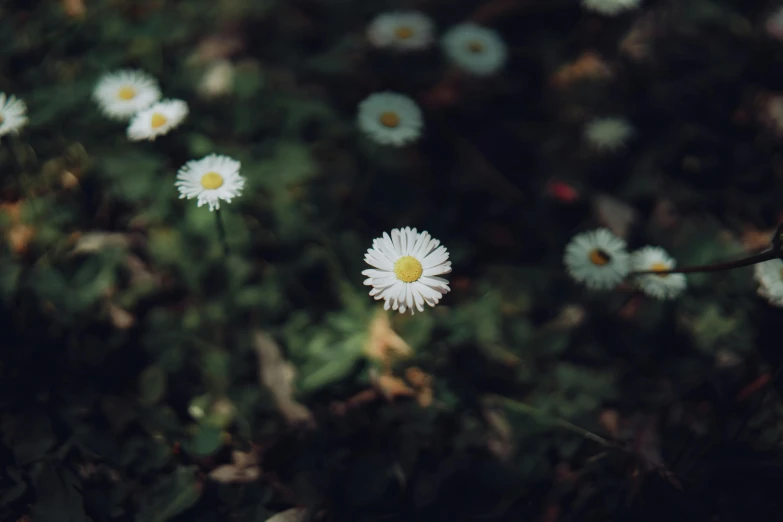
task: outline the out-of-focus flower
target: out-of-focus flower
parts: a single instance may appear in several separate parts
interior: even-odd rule
[[[637,8],[640,4],[642,0],[582,0],[582,6],[586,9],[597,12],[604,15],[611,16],[616,16],[622,12]]]
[[[157,103],[152,106],[137,113],[131,120],[127,130],[128,138],[133,141],[146,140],[154,141],[158,136],[164,135],[174,128],[180,125],[188,113],[188,106],[185,101],[174,99],[168,99]]]
[[[363,284],[373,287],[369,294],[377,300],[384,299],[384,309],[392,309],[404,313],[409,309],[412,315],[417,308],[422,313],[425,303],[433,308],[450,289],[447,280],[438,276],[452,272],[447,249],[425,231],[418,233],[415,228],[407,227],[403,229],[393,229],[390,236],[387,232],[380,238],[376,238],[365,256],[365,262],[374,267],[361,272],[367,277]]]
[[[4,93],[0,92],[0,137],[10,133],[18,134],[21,129],[28,123],[27,112],[27,108],[24,102],[12,95],[7,95]]]
[[[775,94],[765,94],[758,97],[758,106],[760,110],[760,120],[773,132],[778,136],[783,135],[783,96]]]
[[[203,98],[212,99],[227,95],[231,93],[234,87],[235,71],[234,65],[229,60],[219,60],[212,63],[204,73],[198,85],[198,92]]]
[[[595,119],[586,124],[584,131],[584,138],[591,147],[602,152],[606,151],[613,152],[626,146],[628,142],[632,137],[634,133],[634,129],[628,121],[622,118],[616,117],[606,117]]]
[[[434,26],[432,20],[423,13],[416,11],[387,12],[378,16],[370,23],[367,32],[368,39],[373,46],[383,48],[389,48],[401,51],[410,51],[423,49],[429,47],[433,41]]]
[[[143,71],[135,70],[120,70],[102,76],[98,82],[93,92],[93,97],[104,114],[110,118],[117,120],[127,120],[140,111],[149,107],[161,98],[161,92],[157,80]]]
[[[770,37],[779,40],[783,40],[783,5],[769,14],[765,22],[765,28]]]
[[[491,29],[472,23],[463,23],[452,28],[444,34],[442,41],[444,50],[451,61],[461,69],[471,74],[479,76],[487,76],[495,73],[503,67],[507,59],[507,48],[499,33]]]
[[[376,142],[386,145],[402,146],[406,144],[417,140],[421,135],[423,124],[422,114],[417,104],[410,98],[401,94],[390,92],[383,92],[370,95],[358,105],[358,125],[361,130]]]
[[[778,259],[775,259],[754,265],[754,277],[759,284],[758,294],[763,297],[771,304],[779,307],[783,307],[783,261]]]
[[[609,65],[596,53],[592,51],[586,51],[577,59],[560,67],[551,78],[551,84],[557,88],[565,88],[577,82],[587,80],[600,80],[611,78],[613,74]]]
[[[573,279],[584,284],[589,288],[597,290],[611,289],[620,284],[630,271],[630,257],[626,249],[626,242],[612,233],[607,229],[601,228],[582,233],[574,237],[565,248],[564,263],[569,274]]]
[[[220,199],[230,203],[233,198],[239,196],[244,187],[245,180],[239,173],[241,163],[227,156],[212,154],[198,160],[192,160],[187,163],[179,170],[175,184],[180,191],[180,199],[185,198],[190,199],[197,198],[199,207],[208,203],[210,211],[220,208]]]
[[[663,300],[676,298],[683,292],[687,285],[685,274],[661,274],[643,274],[634,276],[633,281],[637,287],[648,296]],[[669,256],[666,251],[659,247],[647,246],[633,252],[631,256],[631,271],[663,271],[673,269],[676,264],[675,260]]]

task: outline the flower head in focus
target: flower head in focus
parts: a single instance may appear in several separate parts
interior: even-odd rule
[[[759,283],[758,294],[763,297],[771,304],[779,307],[783,307],[783,262],[779,259],[774,259],[754,265],[754,279]]]
[[[430,46],[433,41],[434,26],[432,20],[423,13],[416,11],[401,11],[385,13],[378,16],[371,22],[367,30],[367,37],[371,44],[380,48],[389,48],[401,51],[410,51],[424,49]]]
[[[507,48],[499,33],[491,29],[472,23],[464,23],[455,26],[445,33],[442,40],[444,51],[452,62],[466,72],[479,76],[487,76],[495,73],[503,67],[507,59]]]
[[[161,93],[156,79],[144,72],[136,70],[120,70],[102,76],[98,82],[93,92],[93,97],[104,114],[110,118],[117,120],[127,120],[140,111],[149,107],[161,98]]]
[[[447,249],[425,231],[418,233],[415,228],[406,227],[402,229],[393,229],[390,234],[384,233],[382,237],[374,239],[372,247],[365,254],[365,262],[373,267],[362,272],[367,278],[363,284],[373,287],[369,294],[377,300],[384,299],[384,309],[392,309],[404,313],[409,309],[412,315],[416,310],[423,312],[425,303],[433,308],[450,289],[447,280],[438,276],[452,272]]]
[[[597,13],[609,16],[616,16],[622,12],[637,8],[640,4],[642,0],[582,0],[582,5],[585,9],[597,12]]]
[[[27,108],[24,102],[12,95],[7,95],[4,93],[0,92],[0,137],[10,133],[18,134],[21,129],[28,123],[27,112]]]
[[[159,136],[164,135],[174,128],[180,125],[188,113],[188,106],[185,101],[174,99],[163,100],[139,112],[131,119],[127,131],[128,138],[133,141],[148,140],[153,141]]]
[[[659,274],[652,273],[635,275],[633,280],[636,286],[648,296],[663,300],[676,298],[684,291],[687,285],[685,274]],[[647,246],[633,252],[631,256],[631,268],[632,272],[643,271],[663,271],[673,269],[676,265],[675,260],[669,256],[666,251],[659,247]]]
[[[179,170],[175,184],[180,192],[180,199],[185,198],[190,199],[197,198],[199,207],[208,203],[210,211],[219,209],[221,200],[230,203],[233,198],[239,196],[244,187],[245,180],[239,173],[241,163],[227,156],[212,154],[201,159],[189,161]]]
[[[630,271],[630,257],[626,249],[626,243],[607,229],[601,228],[579,234],[570,241],[565,250],[564,263],[569,274],[573,279],[584,284],[590,289],[601,290],[611,289],[620,284]]]
[[[374,93],[359,103],[357,122],[360,129],[377,143],[399,147],[417,140],[421,135],[423,124],[422,114],[417,104],[410,98],[404,95],[391,92]]]
[[[584,138],[591,147],[601,152],[606,151],[614,152],[626,146],[629,140],[633,137],[634,129],[628,121],[622,118],[614,117],[595,118],[585,126],[584,133]]]

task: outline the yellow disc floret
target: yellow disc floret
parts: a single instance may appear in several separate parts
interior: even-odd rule
[[[593,264],[597,266],[604,266],[610,263],[611,259],[610,255],[604,251],[600,249],[593,249],[589,254],[589,261]]]
[[[389,111],[382,113],[379,118],[380,123],[386,127],[392,128],[397,127],[400,123],[400,118],[397,113]]]
[[[157,112],[152,115],[151,120],[151,127],[155,129],[160,127],[166,124],[168,120],[163,114]]]
[[[413,36],[413,31],[410,27],[404,26],[400,26],[395,29],[395,34],[397,38],[405,40]]]
[[[118,98],[125,100],[129,100],[133,99],[136,95],[136,90],[132,87],[127,86],[120,88],[117,94]]]
[[[422,276],[423,268],[420,262],[415,258],[411,256],[403,256],[394,263],[394,273],[398,279],[406,283],[411,283],[417,281]]]
[[[473,53],[480,53],[484,51],[484,46],[481,42],[477,41],[473,40],[475,41],[470,41],[467,45],[468,50]]]
[[[223,177],[216,172],[212,171],[203,175],[201,179],[201,184],[204,189],[209,190],[214,190],[219,188],[223,185],[224,181]]]

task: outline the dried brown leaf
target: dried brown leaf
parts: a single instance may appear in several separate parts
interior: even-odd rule
[[[306,426],[314,426],[315,422],[312,412],[305,406],[295,400],[293,383],[295,375],[295,367],[283,358],[282,353],[278,345],[266,332],[256,331],[254,337],[254,347],[258,355],[259,365],[259,379],[262,385],[266,386],[271,392],[278,408],[289,425]]]

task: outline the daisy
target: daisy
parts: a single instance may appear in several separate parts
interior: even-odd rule
[[[404,95],[390,92],[373,93],[359,104],[357,121],[360,129],[373,140],[381,144],[399,147],[417,140],[421,135],[423,124],[422,114],[417,104],[410,98]]]
[[[584,133],[584,138],[590,146],[599,151],[615,151],[626,146],[628,141],[633,137],[634,130],[628,121],[622,118],[614,117],[595,118],[585,126]]]
[[[10,133],[18,134],[22,127],[26,125],[28,121],[26,114],[27,110],[25,103],[21,100],[12,95],[7,95],[4,93],[0,92],[0,137]]]
[[[641,0],[582,0],[582,5],[585,9],[597,12],[604,15],[610,16],[614,16],[624,11],[632,10],[640,5]]]
[[[783,40],[783,7],[779,7],[768,16],[765,22],[765,29],[770,36],[778,40]]]
[[[120,70],[103,76],[98,82],[93,92],[93,96],[103,113],[110,118],[117,120],[127,120],[140,111],[147,108],[160,99],[161,93],[156,79],[144,72],[136,70]]]
[[[771,260],[754,265],[754,277],[759,284],[758,294],[763,297],[771,304],[775,306],[783,307],[783,261],[776,259]]]
[[[495,73],[505,64],[507,57],[507,48],[501,37],[496,31],[471,23],[464,23],[451,28],[443,37],[442,42],[445,52],[451,61],[459,67],[469,73],[480,76],[486,76]]]
[[[569,275],[575,280],[583,283],[589,288],[598,290],[603,289],[611,289],[623,281],[630,269],[630,262],[625,241],[611,233],[608,229],[600,228],[577,235],[570,241],[565,250],[564,261]]]
[[[418,233],[416,229],[407,227],[403,229],[393,229],[390,235],[384,232],[383,237],[374,239],[372,247],[365,254],[365,262],[374,267],[361,272],[367,277],[363,284],[374,287],[369,293],[377,300],[384,299],[384,309],[392,309],[404,313],[408,310],[414,315],[416,309],[422,313],[425,303],[433,308],[450,289],[447,280],[437,276],[452,272],[447,249],[425,231]]]
[[[687,284],[685,274],[641,274],[634,277],[634,282],[641,291],[652,297],[663,300],[674,298],[683,292]],[[674,269],[676,261],[668,255],[666,251],[659,247],[647,246],[633,252],[630,259],[631,272],[646,271],[662,271]]]
[[[159,102],[137,113],[131,120],[127,130],[128,138],[133,141],[137,141],[146,139],[153,141],[159,136],[167,134],[170,130],[178,126],[188,114],[188,106],[185,101],[174,99],[167,99]]]
[[[241,163],[227,156],[212,154],[198,160],[191,160],[178,170],[176,185],[180,193],[180,199],[185,198],[189,199],[198,198],[198,207],[208,203],[210,211],[219,209],[221,199],[229,203],[235,197],[239,196],[244,187],[245,180],[239,173]]]
[[[433,40],[434,27],[430,18],[418,11],[401,11],[385,13],[378,16],[370,23],[367,32],[368,39],[375,47],[390,48],[402,51],[420,50],[429,47]]]

